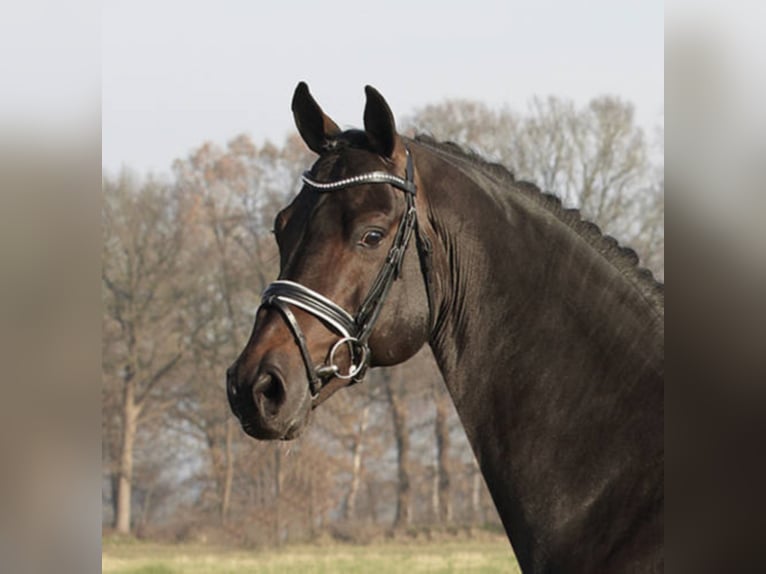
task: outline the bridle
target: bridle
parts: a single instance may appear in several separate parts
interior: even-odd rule
[[[403,260],[411,235],[417,224],[415,201],[416,189],[412,156],[405,146],[406,158],[405,179],[383,171],[376,171],[354,176],[333,182],[318,182],[312,179],[308,170],[301,178],[306,185],[321,193],[331,192],[355,186],[376,183],[388,184],[405,192],[406,205],[391,247],[384,263],[356,314],[352,315],[336,303],[317,292],[299,283],[287,280],[277,280],[268,285],[263,294],[260,307],[275,308],[280,312],[291,331],[300,350],[307,374],[312,399],[317,399],[320,390],[328,380],[334,377],[347,380],[351,384],[362,381],[370,362],[369,337],[379,316],[388,293],[394,281],[399,277]],[[299,308],[313,315],[341,336],[330,349],[325,364],[315,367],[309,353],[306,339],[292,311],[291,306]],[[335,361],[337,351],[345,346],[349,349],[351,364],[347,372],[343,373]],[[421,240],[417,248],[421,253]]]

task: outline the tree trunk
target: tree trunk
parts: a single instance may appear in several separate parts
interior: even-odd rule
[[[279,443],[274,443],[274,462],[275,466],[274,485],[274,505],[274,526],[275,546],[280,546],[281,542],[281,503],[280,499],[282,482],[281,459],[281,452]]]
[[[437,495],[438,507],[438,520],[442,523],[451,523],[452,517],[451,479],[449,455],[450,439],[448,422],[449,406],[449,394],[437,391],[435,399],[436,407],[436,413],[435,428],[437,451],[438,479]]]
[[[369,476],[366,482],[366,492],[368,504],[369,520],[372,525],[378,525],[378,502],[379,498],[377,490],[375,489],[373,480]]]
[[[112,527],[116,528],[117,523],[118,509],[119,477],[120,477],[119,468],[115,471],[110,473],[110,479],[111,497],[110,501],[112,510]]]
[[[234,428],[232,418],[227,416],[225,424],[225,466],[224,481],[221,502],[221,524],[226,526],[230,504],[232,488],[234,464],[233,448]]]
[[[313,541],[316,536],[316,493],[315,482],[313,473],[309,473],[308,482],[309,480],[309,497],[308,512],[309,534],[309,538]]]
[[[123,428],[119,466],[119,474],[115,523],[115,527],[118,533],[129,534],[131,529],[131,502],[134,447],[139,409],[135,402],[135,385],[131,371],[125,377],[122,408]]]
[[[145,530],[149,522],[150,514],[152,510],[151,504],[155,488],[151,487],[145,492],[141,508],[141,512],[137,531],[141,537],[140,533]]]
[[[431,502],[431,522],[436,525],[440,520],[439,482],[438,459],[434,466],[434,470],[432,479]],[[437,460],[438,458],[438,452],[437,454]]]
[[[471,519],[474,525],[480,525],[483,521],[480,502],[482,477],[478,465],[474,459],[473,466],[474,471],[473,474],[472,490],[471,503]]]
[[[388,396],[391,406],[397,455],[398,471],[398,484],[396,513],[393,525],[395,529],[400,529],[409,525],[411,521],[411,493],[409,459],[410,443],[407,423],[408,419],[408,413],[406,401],[397,392],[394,388],[394,384],[390,377],[386,377],[386,385]]]
[[[344,511],[344,519],[348,521],[352,520],[354,516],[355,506],[361,479],[362,458],[363,450],[363,441],[368,421],[370,406],[366,405],[362,412],[358,431],[355,440],[353,449],[352,472],[352,477],[349,492],[346,501]]]

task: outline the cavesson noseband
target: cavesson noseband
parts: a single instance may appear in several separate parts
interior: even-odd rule
[[[293,334],[302,356],[308,377],[312,398],[316,399],[324,383],[334,377],[350,380],[352,384],[362,380],[370,363],[369,338],[391,286],[399,275],[405,252],[417,220],[415,204],[416,189],[412,159],[409,151],[406,147],[406,166],[405,179],[386,172],[376,171],[347,178],[333,182],[318,182],[311,179],[309,171],[302,175],[303,183],[321,193],[330,192],[359,185],[378,183],[388,184],[405,192],[406,205],[391,247],[383,265],[358,311],[354,316],[325,296],[299,283],[286,280],[277,280],[268,285],[263,294],[260,307],[273,307],[280,312]],[[326,364],[315,367],[309,353],[306,339],[290,307],[294,306],[313,315],[342,337],[331,347]],[[347,373],[342,373],[335,361],[338,350],[345,345],[349,349],[351,364]]]

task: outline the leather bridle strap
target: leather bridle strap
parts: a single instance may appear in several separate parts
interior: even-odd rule
[[[416,213],[414,199],[414,194],[405,194],[406,202],[405,212],[401,221],[391,249],[385,261],[356,316],[357,327],[359,332],[358,337],[360,341],[367,341],[376,322],[388,292],[394,281],[399,277],[405,251],[416,222]]]
[[[416,186],[414,180],[414,169],[410,151],[406,149],[406,168],[405,179],[389,173],[380,171],[359,175],[333,182],[315,182],[307,171],[302,178],[305,184],[321,193],[329,192],[354,186],[375,183],[389,184],[405,192],[406,205],[391,247],[384,263],[356,315],[352,315],[328,298],[305,286],[293,281],[279,280],[272,282],[263,293],[261,307],[274,307],[279,310],[293,334],[304,361],[312,395],[316,399],[325,379],[335,377],[350,379],[353,384],[362,380],[368,366],[370,357],[368,341],[392,284],[400,275],[402,262],[412,233],[417,223],[415,203]],[[330,363],[315,368],[309,353],[306,339],[289,306],[295,306],[313,315],[342,337],[329,352]],[[344,375],[334,363],[334,356],[337,349],[344,344],[348,346],[351,357],[351,365]]]
[[[303,361],[306,369],[309,385],[312,395],[317,395],[321,387],[321,380],[318,375],[311,359],[306,340],[304,335],[294,315],[286,303],[276,297],[272,297],[262,303],[264,305],[274,307],[279,310],[293,334],[302,356]]]
[[[317,316],[332,327],[335,331],[346,337],[350,337],[356,330],[356,324],[354,318],[342,308],[320,294],[296,282],[285,280],[277,280],[270,284],[263,293],[263,300],[279,300],[287,304],[293,305]]]

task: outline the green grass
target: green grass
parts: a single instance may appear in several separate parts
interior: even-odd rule
[[[299,546],[288,546],[278,549],[248,551],[237,549],[214,548],[197,545],[170,545],[147,543],[119,544],[104,540],[101,566],[104,574],[287,574],[377,574],[470,573],[479,574],[520,572],[507,540],[499,539],[491,541],[472,541],[429,543],[404,543],[390,542],[366,546],[343,545]]]

